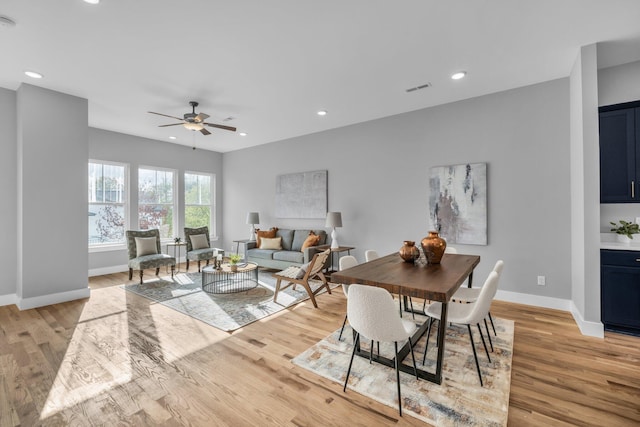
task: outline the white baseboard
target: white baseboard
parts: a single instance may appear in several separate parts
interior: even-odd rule
[[[128,272],[128,265],[117,265],[119,266],[114,266],[91,269],[88,270],[88,276],[91,277],[110,274],[122,272]]]
[[[580,330],[583,335],[587,336],[591,336],[600,338],[604,338],[604,325],[600,322],[586,321],[573,302],[571,301],[570,311]]]
[[[18,299],[16,304],[20,310],[24,310],[75,300],[82,299],[90,297],[90,289],[89,287],[76,290],[51,294],[35,297]]]
[[[566,311],[570,311],[572,301],[558,298],[541,296],[521,293],[499,290],[498,290],[495,299],[510,302],[547,308]]]
[[[17,304],[18,299],[16,294],[8,294],[6,295],[0,295],[0,306],[4,306]]]

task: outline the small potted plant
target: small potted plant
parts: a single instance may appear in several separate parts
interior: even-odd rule
[[[229,262],[231,271],[233,272],[237,272],[238,265],[237,264],[242,260],[242,256],[238,254],[231,254],[229,257]]]
[[[609,223],[614,227],[609,230],[615,232],[618,236],[618,241],[629,244],[634,234],[640,233],[640,225],[636,223],[620,220],[619,225],[614,222]]]

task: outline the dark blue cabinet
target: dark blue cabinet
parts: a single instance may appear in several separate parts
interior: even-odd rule
[[[606,330],[620,332],[640,336],[640,252],[633,251],[601,250],[601,319]]]
[[[640,138],[636,128],[640,126],[640,108],[627,108],[619,110],[601,112],[599,119],[600,145],[601,203],[617,203],[640,202],[640,191],[636,191],[637,178],[640,178],[640,173],[638,169],[640,165]]]

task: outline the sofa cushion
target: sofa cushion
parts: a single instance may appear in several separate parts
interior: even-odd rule
[[[256,248],[258,249],[251,249],[247,251],[247,256],[253,258],[261,259],[265,259],[269,260],[273,259],[273,254],[278,251],[265,249],[260,249]]]
[[[157,241],[156,237],[135,237],[136,251],[136,257],[140,257],[146,255],[158,254],[157,247]]]
[[[310,231],[309,234],[302,245],[301,250],[303,253],[306,248],[316,246],[318,245],[320,240],[321,236],[316,235],[313,231]]]
[[[280,237],[276,237],[272,238],[262,237],[260,245],[260,249],[269,249],[278,250],[282,249],[282,243],[281,245],[282,238]]]
[[[282,237],[282,249],[285,250],[292,250],[292,244],[294,237],[294,230],[290,229],[279,229],[276,234],[277,236]]]
[[[273,227],[269,230],[264,230],[256,229],[257,240],[256,243],[257,247],[260,247],[261,239],[263,237],[272,238],[276,237],[276,232],[277,234],[278,229],[277,227]]]
[[[327,232],[324,230],[312,230],[316,235],[320,236],[319,242],[318,245],[323,245],[327,243]]]
[[[292,245],[290,250],[296,251],[300,251],[302,250],[302,246],[306,239],[309,235],[310,231],[309,229],[303,230],[298,229],[294,231],[294,236]]]
[[[273,259],[276,260],[297,263],[304,263],[304,256],[302,252],[288,251],[278,251],[273,253]]]

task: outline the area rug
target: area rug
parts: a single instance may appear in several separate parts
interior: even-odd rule
[[[243,292],[224,294],[211,294],[201,291],[201,273],[180,273],[175,275],[173,279],[163,278],[138,284],[123,285],[124,289],[176,310],[224,331],[233,331],[310,298],[302,286],[298,286],[296,290],[289,288],[279,292],[277,303],[273,301],[276,279],[267,271],[259,271],[258,279],[259,284],[256,288]],[[321,285],[320,281],[310,281],[311,287],[314,291]]]
[[[514,328],[513,321],[494,318],[497,336],[492,335],[494,352],[490,353],[491,363],[487,360],[477,329],[473,328],[477,351],[484,383],[484,388],[480,385],[466,326],[450,326],[447,330],[442,384],[438,385],[405,373],[400,372],[403,415],[408,414],[436,426],[507,426]],[[339,330],[324,339],[293,359],[293,363],[314,373],[343,385],[353,346],[352,331],[347,325],[340,341],[338,341]],[[348,386],[347,393],[356,392],[397,409],[397,390],[395,369],[355,356]],[[437,350],[435,327],[432,331],[425,367],[421,365],[427,336],[422,337],[415,348],[415,354],[418,367],[434,373]],[[393,359],[393,344],[381,344],[379,353]],[[368,351],[368,342],[361,339],[361,348]],[[416,315],[416,322],[422,322],[425,317]],[[411,364],[410,354],[404,362]]]

